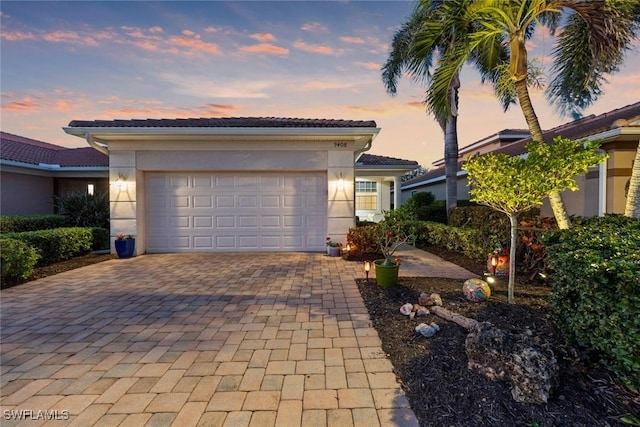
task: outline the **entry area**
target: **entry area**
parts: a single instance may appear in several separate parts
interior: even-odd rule
[[[244,173],[180,172],[147,172],[145,177],[146,199],[147,253],[237,251],[324,251],[327,226],[327,173],[313,172]]]

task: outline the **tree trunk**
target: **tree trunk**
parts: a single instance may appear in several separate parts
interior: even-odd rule
[[[536,114],[532,104],[526,83],[526,78],[517,81],[514,83],[519,102],[533,141],[544,142],[541,128]],[[561,196],[559,192],[552,192],[549,196],[551,207],[560,229],[568,229],[570,226],[569,216]]]
[[[508,303],[513,305],[514,301],[514,290],[516,270],[516,256],[517,234],[517,227],[518,223],[517,216],[518,215],[513,214],[509,215],[511,229],[511,243],[510,248],[509,269],[508,292]]]
[[[438,316],[446,320],[453,322],[466,329],[469,330],[474,327],[479,323],[476,320],[465,317],[440,306],[433,306],[428,309]]]
[[[445,165],[446,187],[446,207],[448,216],[450,210],[457,205],[457,183],[458,161],[457,119],[458,95],[458,90],[460,86],[459,77],[457,73],[449,89],[449,99],[450,113],[447,118],[444,126],[445,140]]]
[[[558,225],[558,228],[563,229],[569,229],[571,225],[570,219],[565,207],[564,202],[560,193],[558,192],[551,192],[548,196],[551,207]]]
[[[632,173],[628,190],[625,211],[625,216],[629,217],[640,218],[640,141],[636,151],[635,159],[633,165]]]

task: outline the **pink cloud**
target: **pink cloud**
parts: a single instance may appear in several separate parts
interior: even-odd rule
[[[64,100],[58,100],[56,103],[56,110],[59,111],[63,112],[70,111],[71,109],[68,101]]]
[[[13,32],[1,32],[0,36],[3,40],[10,41],[36,40],[35,39],[37,38],[31,33],[25,33],[20,31],[17,31]]]
[[[13,101],[3,104],[2,107],[3,110],[15,112],[31,112],[39,109],[40,105],[34,102],[30,98],[26,97],[19,101]]]
[[[154,103],[142,102],[149,105],[141,107],[125,106],[108,110],[104,112],[105,117],[134,117],[157,118],[165,117],[178,118],[207,117],[221,117],[228,116],[235,111],[243,109],[240,105],[226,104],[204,104],[194,107],[183,107],[173,108],[160,106],[161,102],[152,102]],[[138,105],[141,103],[135,100],[130,100],[127,102]]]
[[[311,23],[306,23],[301,26],[302,31],[319,32],[327,32],[328,30],[326,26],[318,22],[309,22]]]
[[[196,33],[190,30],[184,30],[183,29],[182,34],[188,37],[191,37],[200,38],[200,36],[196,35]]]
[[[357,62],[356,65],[373,71],[380,71],[382,67],[381,64],[374,62]]]
[[[373,113],[382,113],[386,112],[386,109],[381,107],[382,108],[363,107],[354,105],[350,105],[346,107],[349,110],[360,112]]]
[[[329,47],[321,45],[312,45],[300,40],[299,40],[294,43],[294,47],[297,49],[308,52],[326,55],[333,55],[334,53],[333,49]]]
[[[158,26],[154,26],[148,29],[152,33],[162,33],[163,31],[162,27]]]
[[[345,36],[343,36],[339,39],[346,43],[355,44],[364,44],[365,42],[365,40],[361,38],[357,37]]]
[[[188,48],[192,51],[198,51],[205,52],[213,54],[220,54],[220,50],[218,44],[208,43],[203,41],[198,38],[194,38],[183,36],[173,36],[167,41],[170,45]]]
[[[209,26],[204,29],[205,32],[212,33],[218,32],[221,29],[213,26]]]
[[[86,36],[80,36],[77,32],[73,31],[55,31],[55,32],[44,34],[41,38],[49,42],[56,43],[65,43],[77,45],[92,46],[97,46],[98,44],[93,38]]]
[[[239,49],[244,52],[253,53],[263,53],[279,55],[286,55],[289,53],[289,49],[281,47],[268,43],[262,43],[256,45],[244,46]]]
[[[276,37],[269,33],[256,33],[249,36],[252,38],[261,42],[267,43],[276,41]]]

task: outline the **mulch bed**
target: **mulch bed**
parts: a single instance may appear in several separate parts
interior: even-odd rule
[[[549,318],[547,299],[551,287],[541,284],[515,285],[515,305],[507,304],[507,280],[502,279],[492,287],[492,297],[485,303],[473,303],[466,301],[461,291],[463,280],[436,278],[400,278],[398,287],[381,288],[373,281],[358,280],[358,285],[375,327],[383,343],[383,349],[392,362],[396,373],[422,426],[618,426],[629,425],[621,421],[625,416],[640,419],[640,393],[630,391],[617,384],[605,368],[578,359],[576,352],[565,344]],[[500,328],[517,333],[528,331],[552,344],[561,369],[559,386],[547,404],[543,405],[517,403],[512,398],[508,384],[489,380],[480,374],[468,370],[464,344],[467,332],[464,328],[431,314],[425,318],[410,319],[399,312],[400,305],[408,302],[416,303],[421,292],[440,293],[445,307],[459,314],[481,321],[489,321]],[[482,273],[483,265],[456,254],[430,248],[433,252],[478,274]],[[435,322],[442,328],[433,338],[426,338],[415,332],[413,328],[421,322],[428,323]]]

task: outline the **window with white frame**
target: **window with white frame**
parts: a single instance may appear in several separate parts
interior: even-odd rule
[[[377,182],[373,181],[356,181],[355,184],[356,209],[363,210],[377,210]]]

